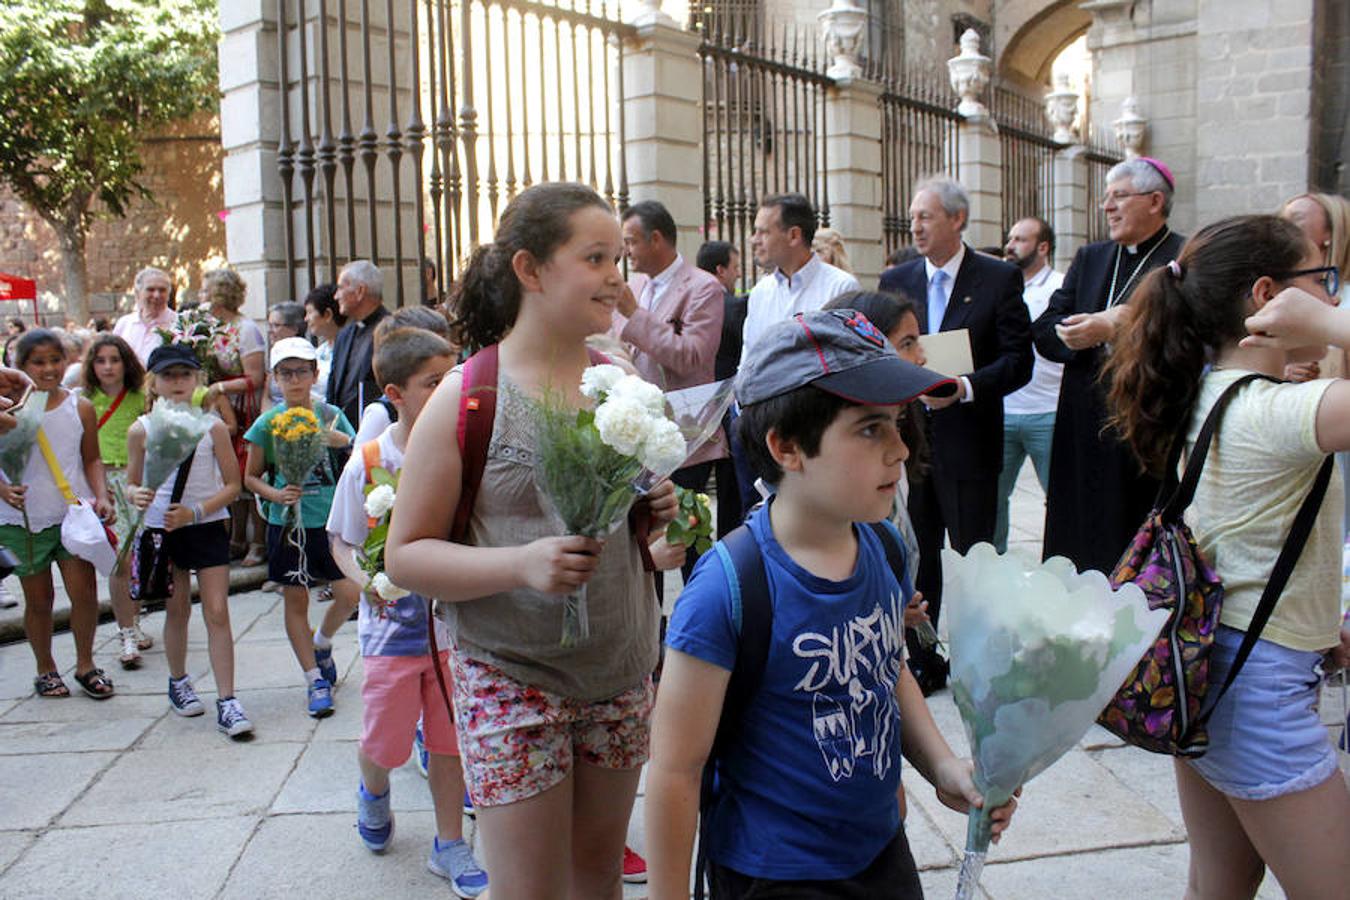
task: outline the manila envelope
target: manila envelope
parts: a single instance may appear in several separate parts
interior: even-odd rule
[[[957,329],[919,336],[919,341],[927,359],[926,368],[949,377],[956,377],[970,374],[974,368],[969,333],[968,329]]]

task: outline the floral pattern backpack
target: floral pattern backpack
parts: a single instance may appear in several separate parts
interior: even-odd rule
[[[1194,497],[1203,464],[1226,406],[1242,388],[1256,379],[1279,380],[1253,373],[1234,382],[1222,393],[1204,422],[1179,485],[1175,474],[1185,442],[1185,431],[1174,440],[1157,503],[1110,576],[1113,586],[1133,582],[1141,588],[1151,609],[1166,608],[1172,613],[1157,639],[1100,715],[1098,723],[1130,744],[1152,752],[1188,757],[1202,756],[1208,748],[1207,720],[1247,659],[1264,628],[1303,549],[1328,486],[1333,462],[1329,455],[1296,516],[1230,671],[1215,691],[1209,680],[1209,663],[1223,599],[1223,586],[1217,573],[1204,558],[1182,516]]]

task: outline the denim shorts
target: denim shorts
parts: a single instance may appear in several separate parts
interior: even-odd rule
[[[1337,772],[1337,760],[1328,728],[1320,721],[1317,704],[1321,682],[1320,653],[1292,649],[1260,639],[1208,723],[1210,744],[1206,755],[1188,762],[1207,782],[1225,795],[1244,800],[1267,800],[1316,787]],[[1242,632],[1222,625],[1217,632],[1209,676],[1212,691],[1222,684],[1244,636]]]

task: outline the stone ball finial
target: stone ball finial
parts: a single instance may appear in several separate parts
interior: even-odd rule
[[[1058,144],[1077,144],[1079,140],[1076,128],[1079,94],[1072,89],[1068,74],[1060,73],[1054,78],[1054,89],[1045,96],[1045,109],[1046,115],[1053,129],[1053,138]]]
[[[974,29],[966,29],[959,41],[961,53],[947,61],[951,87],[961,99],[956,111],[965,118],[987,118],[990,112],[980,98],[990,83],[991,59],[980,52],[980,36]]]
[[[1139,111],[1137,97],[1129,96],[1123,102],[1121,115],[1112,123],[1117,140],[1123,149],[1127,158],[1137,157],[1142,154],[1148,121]]]
[[[832,62],[826,73],[831,78],[838,80],[858,78],[863,74],[859,56],[866,30],[868,14],[865,9],[848,0],[833,0],[832,6],[818,14],[823,39]]]
[[[645,27],[655,25],[662,25],[670,27],[677,27],[676,23],[669,15],[662,10],[662,0],[637,0],[632,3],[633,11],[627,24],[637,27]]]

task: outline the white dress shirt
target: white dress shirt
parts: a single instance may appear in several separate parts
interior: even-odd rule
[[[817,310],[841,294],[860,289],[860,284],[854,276],[825,262],[813,253],[807,263],[788,277],[777,270],[761,278],[752,289],[749,295],[743,334],[742,360],[761,334],[771,325],[801,312]]]
[[[944,310],[950,307],[955,281],[966,252],[966,246],[963,241],[954,255],[941,266],[935,266],[929,258],[925,257],[926,286],[931,283],[935,274],[940,270],[948,275],[942,286],[945,297]],[[973,402],[973,387],[968,377],[963,375],[958,377],[964,388],[964,394],[959,402],[964,403]],[[929,316],[928,333],[932,334],[941,331],[941,321],[933,322]],[[925,304],[927,295],[925,292]]]
[[[1004,412],[1008,415],[1026,415],[1052,413],[1056,412],[1064,364],[1048,361],[1033,346],[1034,366],[1032,378],[1028,384],[1004,398]],[[1030,318],[1033,322],[1046,310],[1050,298],[1063,282],[1064,275],[1047,265],[1024,284],[1023,298]]]
[[[656,275],[649,278],[643,290],[643,296],[636,298],[640,306],[649,311],[656,307],[664,293],[674,281],[676,273],[680,270],[684,263],[683,256],[677,253],[673,262],[666,268]]]

